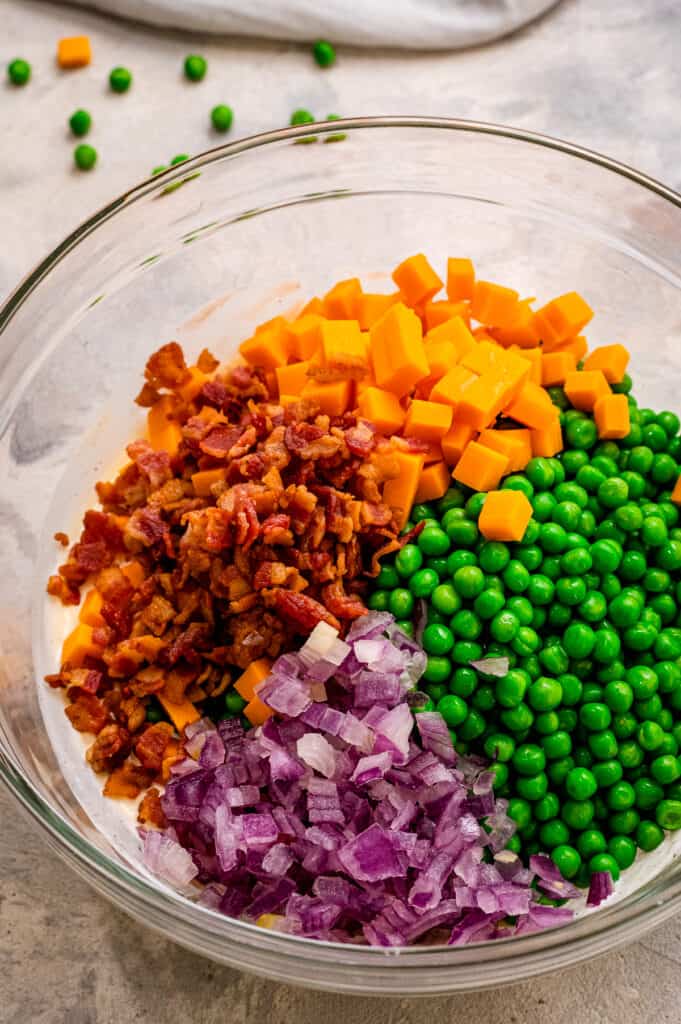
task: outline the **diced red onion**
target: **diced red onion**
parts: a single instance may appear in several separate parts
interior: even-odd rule
[[[591,876],[587,899],[587,906],[598,906],[614,892],[614,886],[610,872],[606,871],[593,872]]]

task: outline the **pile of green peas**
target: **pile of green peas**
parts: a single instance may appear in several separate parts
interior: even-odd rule
[[[524,492],[534,514],[520,543],[485,541],[476,525],[486,495],[455,486],[437,503],[414,505],[406,531],[423,522],[421,532],[383,565],[368,603],[372,609],[390,611],[411,636],[419,620],[428,663],[420,687],[448,724],[458,752],[486,755],[496,776],[495,795],[506,798],[518,829],[508,846],[524,857],[547,850],[564,876],[586,886],[592,872],[608,870],[616,880],[638,852],[656,849],[667,831],[681,827],[681,526],[671,492],[681,469],[680,419],[674,414],[637,407],[628,377],[615,389],[629,395],[631,431],[622,441],[599,441],[592,416],[572,408],[560,387],[548,391],[560,411],[565,449],[557,458],[533,458],[524,471],[507,476],[500,487]],[[501,677],[474,670],[471,661],[507,657],[510,669]]]

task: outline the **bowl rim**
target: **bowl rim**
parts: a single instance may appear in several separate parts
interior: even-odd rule
[[[365,991],[371,975],[390,974],[379,986],[387,995],[398,972],[412,974],[416,968],[427,968],[447,978],[441,989],[483,987],[560,967],[559,954],[569,947],[580,947],[570,962],[608,949],[632,936],[642,923],[649,928],[670,915],[681,902],[681,872],[677,878],[656,877],[643,894],[638,890],[617,904],[563,926],[533,934],[458,947],[418,946],[395,949],[336,943],[275,933],[198,906],[169,888],[144,877],[116,861],[76,830],[24,775],[11,752],[0,745],[0,779],[65,859],[72,855],[83,874],[92,882],[98,879],[109,897],[125,894],[134,901],[124,909],[159,930],[160,924],[150,919],[163,912],[178,926],[174,938],[188,946],[187,929],[192,927],[205,938],[203,953],[211,956],[211,938],[223,941],[224,962],[230,962],[230,948],[257,948],[278,962],[301,956],[293,966],[292,981],[305,960],[334,971],[365,970],[370,975],[348,991]],[[212,162],[276,144],[305,137],[380,128],[397,129],[434,129],[499,137],[543,147],[595,165],[627,179],[681,209],[681,195],[659,181],[627,165],[579,145],[523,129],[473,120],[410,116],[348,118],[268,131],[212,148],[130,188],[80,224],[14,288],[0,308],[0,334],[46,276],[84,239],[116,214],[157,189],[159,181],[170,184]],[[257,970],[277,976],[275,969],[259,963]],[[403,982],[399,991],[417,991],[419,986]],[[482,968],[488,969],[484,981],[474,975]],[[322,982],[319,987],[334,988],[334,982]],[[461,984],[452,976],[462,970]]]

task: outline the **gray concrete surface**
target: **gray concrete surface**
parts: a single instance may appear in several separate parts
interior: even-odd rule
[[[60,5],[22,0],[0,0],[0,65],[20,54],[33,62],[34,79],[24,91],[0,85],[0,227],[0,300],[42,255],[88,214],[177,152],[195,153],[215,143],[207,113],[216,102],[229,102],[235,109],[234,137],[284,125],[292,109],[304,105],[319,115],[401,113],[449,115],[503,122],[563,137],[607,153],[681,188],[681,62],[681,10],[677,0],[565,0],[552,14],[502,43],[461,54],[420,55],[343,52],[333,72],[319,72],[304,49],[284,44],[206,40],[153,32]],[[346,1024],[423,1024],[430,1018],[488,1024],[678,1024],[681,1020],[681,918],[675,919],[630,947],[562,974],[498,991],[423,1002],[403,1000],[393,1002],[315,994],[241,975],[193,956],[139,927],[98,897],[51,854],[4,794],[0,792],[0,1022],[28,1024],[100,1024],[183,1021],[193,1024],[341,1020]],[[88,106],[96,119],[91,141],[100,151],[100,166],[89,176],[73,172],[66,118],[77,106]],[[57,37],[82,32],[92,36],[95,60],[89,69],[66,74],[53,69]],[[199,50],[208,56],[211,73],[199,87],[183,82],[180,70],[184,54]],[[107,70],[121,62],[135,72],[134,90],[122,98],[106,92]]]

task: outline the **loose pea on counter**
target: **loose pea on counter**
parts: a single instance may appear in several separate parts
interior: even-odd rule
[[[369,603],[415,626],[425,618],[420,638],[428,659],[422,684],[432,704],[444,717],[460,754],[477,753],[490,759],[498,794],[507,798],[518,829],[509,846],[525,857],[548,850],[564,876],[586,886],[593,871],[609,871],[614,879],[633,862],[637,852],[655,850],[668,830],[681,829],[681,524],[671,490],[679,476],[681,453],[678,416],[641,409],[629,395],[630,433],[619,441],[600,441],[592,416],[571,407],[562,387],[550,393],[560,412],[566,449],[554,458],[537,457],[501,482],[501,488],[521,491],[530,501],[533,514],[521,542],[486,540],[477,525],[486,495],[454,485],[440,501],[414,505],[406,529],[424,521],[422,532],[382,567]],[[471,662],[483,658],[508,658],[508,671],[500,677],[473,670]],[[617,390],[628,395],[632,383],[627,376]]]

